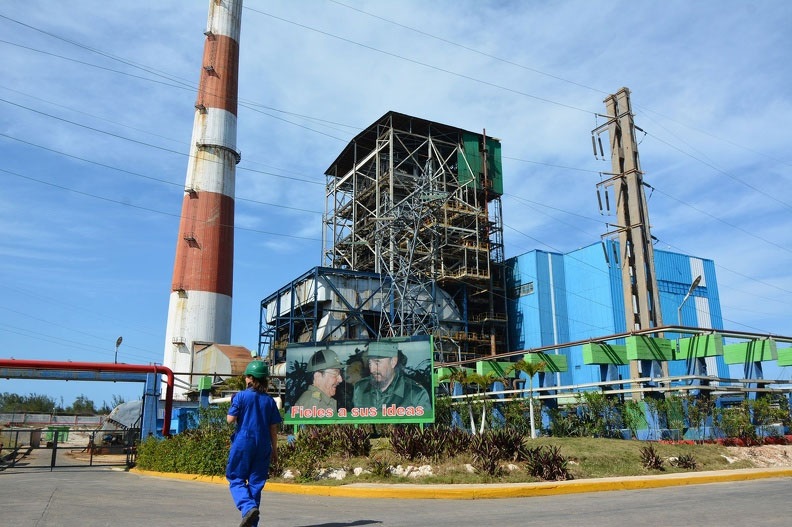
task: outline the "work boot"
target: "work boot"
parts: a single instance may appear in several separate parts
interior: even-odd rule
[[[259,517],[259,509],[254,507],[247,512],[243,517],[239,527],[250,527],[255,525]]]

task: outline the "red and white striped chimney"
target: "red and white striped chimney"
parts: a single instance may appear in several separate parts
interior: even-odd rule
[[[179,232],[177,243],[166,333],[164,364],[175,372],[193,372],[194,353],[208,343],[228,344],[230,340],[232,305],[235,167],[241,158],[236,148],[239,45],[242,0],[210,0],[205,46],[193,129]],[[177,382],[175,396],[182,399],[186,390]],[[190,376],[178,376],[184,381],[190,382]]]

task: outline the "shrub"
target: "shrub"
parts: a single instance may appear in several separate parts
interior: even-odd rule
[[[551,446],[548,447],[539,447],[527,449],[527,470],[533,476],[544,480],[553,481],[570,480],[574,478],[567,469],[568,459],[561,455],[559,447]]]
[[[689,454],[680,454],[677,458],[672,464],[680,468],[691,470],[695,469],[697,467],[697,463],[693,455]]]
[[[640,427],[645,424],[645,419],[643,414],[643,410],[640,403],[635,400],[626,401],[622,409],[622,419],[624,426],[630,430],[633,439],[637,439],[637,432]]]
[[[391,476],[391,469],[390,462],[386,459],[374,458],[369,461],[368,466],[368,470],[375,476],[386,478]]]
[[[501,449],[500,445],[494,440],[492,432],[488,432],[471,438],[471,450],[473,454],[473,465],[477,472],[485,473],[491,476],[496,477],[502,474],[502,470],[500,463],[503,458],[504,453]]]
[[[525,435],[524,433],[513,429],[504,428],[502,429],[494,430],[484,435],[489,435],[489,440],[493,443],[494,447],[498,450],[500,459],[510,461],[524,460],[524,450],[523,446]]]
[[[515,398],[503,404],[502,410],[506,423],[506,427],[513,429],[524,434],[530,434],[530,403],[528,398]],[[535,427],[537,430],[541,429],[542,419],[542,405],[540,400],[534,399],[534,411]]]
[[[658,454],[652,444],[641,448],[640,453],[642,464],[644,468],[651,470],[664,470],[662,458]]]
[[[746,445],[757,444],[756,430],[751,420],[750,401],[744,400],[740,405],[729,408],[725,408],[715,409],[714,420],[717,424],[719,428],[727,438],[740,438]]]
[[[290,466],[297,471],[296,480],[302,482],[313,481],[317,476],[322,462],[327,456],[321,451],[318,443],[312,442],[306,442],[297,446],[290,460]]]
[[[366,457],[370,454],[371,448],[371,444],[370,439],[371,435],[371,431],[365,427],[340,426],[335,429],[335,444],[342,447],[343,453],[346,457],[356,457],[361,456]]]
[[[224,405],[214,408],[200,409],[197,418],[197,428],[162,439],[151,437],[145,440],[138,448],[137,466],[143,469],[167,472],[178,472],[208,475],[221,475],[225,473],[230,445],[231,434],[235,428],[224,421],[229,405]]]
[[[589,433],[595,437],[600,437],[611,438],[616,436],[620,436],[620,417],[614,399],[596,391],[584,391],[579,399],[579,403],[580,411],[586,416],[586,420],[590,425]]]
[[[424,430],[414,426],[402,426],[393,428],[390,435],[390,440],[391,446],[395,454],[402,458],[409,460],[413,460],[421,458],[438,459],[446,452],[447,446],[446,440],[451,430],[434,427],[428,428]]]
[[[457,428],[453,429],[449,429],[445,438],[445,452],[450,458],[470,451],[471,445],[471,435],[465,431]]]

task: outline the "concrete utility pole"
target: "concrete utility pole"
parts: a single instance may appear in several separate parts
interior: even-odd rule
[[[620,254],[616,263],[621,265],[624,306],[627,331],[646,329],[662,325],[654,263],[654,258],[648,211],[644,189],[644,185],[635,135],[635,127],[628,88],[621,88],[616,94],[610,95],[604,100],[608,121],[593,131],[598,134],[606,128],[609,134],[612,171],[598,186],[612,186],[616,200],[616,230],[606,233],[606,237],[618,237]],[[663,376],[668,375],[666,363],[652,365],[652,361],[632,361],[630,365],[630,378],[650,375],[653,369],[660,367]]]

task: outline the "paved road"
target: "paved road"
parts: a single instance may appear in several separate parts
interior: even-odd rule
[[[775,526],[787,524],[792,516],[792,478],[774,479],[646,490],[529,498],[469,501],[352,499],[265,493],[266,519],[260,526],[309,527],[395,526],[415,527],[498,526],[655,525],[726,526],[730,525]],[[27,526],[127,526],[154,525],[202,527],[237,526],[238,516],[225,485],[179,481],[140,475],[104,468],[61,467],[50,473],[48,469],[7,470],[0,473],[0,525]]]

